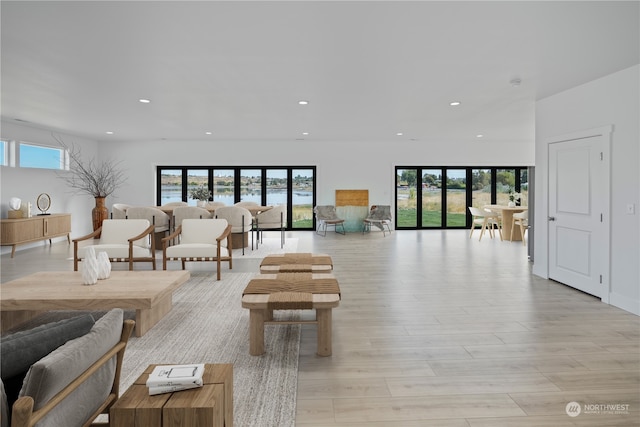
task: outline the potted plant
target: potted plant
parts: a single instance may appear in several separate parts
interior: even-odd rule
[[[516,202],[520,200],[521,198],[521,194],[519,193],[514,191],[512,187],[509,187],[509,201],[508,206],[510,207],[514,207],[516,206]]]
[[[190,198],[194,199],[198,201],[197,205],[201,207],[205,205],[207,201],[211,198],[212,192],[204,185],[203,185],[190,189],[189,194]]]
[[[123,170],[119,168],[119,162],[109,159],[99,159],[92,158],[87,160],[82,157],[81,150],[73,145],[69,146],[59,136],[53,135],[54,139],[65,149],[68,154],[70,163],[68,171],[61,172],[59,176],[63,179],[70,188],[74,189],[78,192],[88,194],[95,198],[96,204],[92,211],[93,225],[94,231],[101,227],[103,220],[108,218],[108,210],[105,204],[106,197],[110,195],[117,189],[125,183],[126,179]]]

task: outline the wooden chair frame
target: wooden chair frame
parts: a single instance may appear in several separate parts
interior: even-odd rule
[[[129,257],[124,259],[120,258],[109,258],[111,262],[129,262],[129,270],[133,270],[133,262],[152,262],[153,270],[156,270],[155,247],[155,240],[153,237],[155,227],[152,223],[145,231],[134,237],[128,239],[129,251]],[[145,237],[150,235],[151,257],[137,258],[133,258],[133,250],[134,242]],[[78,242],[98,238],[102,231],[102,226],[88,235],[73,239],[74,249],[74,271],[78,271],[78,262],[81,260],[78,256]]]
[[[232,269],[232,242],[231,235],[232,225],[228,224],[226,228],[222,234],[216,238],[216,242],[217,246],[216,251],[216,257],[168,257],[166,251],[169,246],[171,241],[179,241],[179,237],[182,231],[182,224],[170,235],[162,239],[163,249],[163,270],[167,270],[167,260],[180,260],[182,265],[182,270],[185,270],[185,262],[210,262],[215,261],[217,264],[217,280],[221,280],[221,261],[228,261],[229,265],[229,269]],[[221,254],[221,244],[224,239],[227,239],[227,249],[230,255],[222,258]]]

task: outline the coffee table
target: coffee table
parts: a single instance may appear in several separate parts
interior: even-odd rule
[[[112,271],[108,279],[98,281],[96,285],[87,286],[83,284],[81,272],[65,271],[61,272],[39,272],[0,285],[0,306],[3,332],[46,311],[55,310],[107,310],[113,308],[136,309],[135,328],[136,336],[142,336],[172,309],[172,293],[190,278],[189,271]]]
[[[156,365],[150,365],[144,372],[116,402],[110,409],[109,422],[111,427],[219,427],[233,427],[233,364],[206,364],[203,376],[203,387],[192,389],[150,396],[146,383],[148,376]]]
[[[264,353],[264,325],[269,324],[289,324],[296,323],[317,325],[317,355],[322,356],[330,356],[332,352],[332,309],[339,306],[340,298],[340,291],[337,281],[332,274],[324,273],[282,273],[278,274],[261,274],[251,280],[243,292],[242,301],[242,307],[250,309],[250,343],[249,350],[250,354],[256,356]],[[316,313],[316,320],[273,320],[273,310],[296,310],[314,309]]]

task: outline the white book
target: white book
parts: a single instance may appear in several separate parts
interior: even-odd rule
[[[148,387],[149,391],[149,395],[155,395],[174,392],[202,387],[202,385],[194,384],[185,384],[183,385],[161,386],[152,386]]]
[[[198,386],[203,384],[202,380],[204,369],[204,364],[186,364],[182,365],[160,365],[155,367],[147,380],[146,385],[150,387],[181,385],[188,385],[193,384]]]

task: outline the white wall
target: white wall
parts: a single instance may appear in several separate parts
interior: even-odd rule
[[[640,148],[640,64],[632,67],[539,101],[536,107],[536,181],[535,218],[547,218],[547,176],[548,170],[546,138],[592,129],[613,124],[611,151],[611,221],[610,300],[611,304],[640,315]],[[535,225],[535,263],[533,271],[537,276],[548,277],[547,249],[548,245],[547,235],[548,229],[546,221],[538,221]],[[635,205],[635,215],[626,214],[629,203]]]
[[[103,156],[111,156],[122,161],[121,165],[127,172],[127,184],[106,200],[108,208],[114,203],[125,203],[139,205],[155,205],[155,167],[159,165],[186,166],[212,165],[233,166],[317,166],[317,204],[334,204],[336,189],[369,189],[370,204],[393,204],[394,165],[470,166],[531,166],[534,160],[534,146],[520,143],[496,143],[481,141],[470,144],[436,144],[417,141],[357,142],[347,141],[233,141],[229,142],[205,141],[96,142],[63,135],[64,139],[79,143],[83,149],[83,155],[90,156],[97,152]],[[72,238],[91,232],[91,210],[94,200],[84,194],[72,198],[64,189],[62,182],[53,172],[3,167],[1,201],[2,217],[6,217],[10,197],[15,196],[34,201],[39,193],[48,191],[53,201],[52,212],[72,212]],[[12,123],[3,122],[2,133],[3,138],[50,144],[55,144],[50,132]]]
[[[60,172],[43,169],[10,167],[2,166],[0,170],[0,217],[7,218],[10,197],[19,197],[23,203],[31,202],[33,206],[32,211],[34,215],[38,213],[35,202],[39,194],[46,193],[51,197],[50,213],[72,213],[72,237],[77,237],[88,233],[92,229],[91,210],[95,204],[94,199],[87,195],[73,193],[59,176]],[[3,121],[1,139],[35,143],[55,147],[60,147],[53,137],[51,131]],[[88,139],[57,133],[68,145],[72,143],[81,149],[82,155],[88,158],[97,155],[97,143]],[[42,241],[36,243],[17,246],[17,251],[31,247],[49,243]],[[10,252],[10,247],[2,247],[2,254]],[[62,237],[53,240],[67,240]]]

